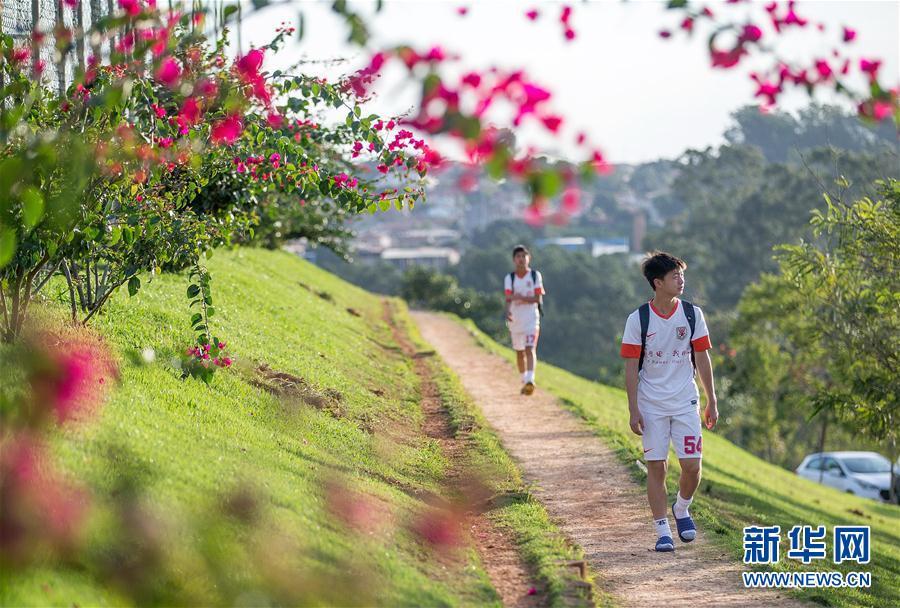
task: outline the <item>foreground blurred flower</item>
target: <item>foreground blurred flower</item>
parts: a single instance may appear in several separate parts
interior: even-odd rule
[[[67,552],[74,548],[87,506],[86,494],[63,481],[47,462],[46,449],[36,438],[25,432],[0,440],[0,564],[22,567],[37,556],[48,552]]]
[[[87,334],[73,337],[44,333],[35,340],[36,363],[30,374],[30,382],[35,413],[52,412],[60,424],[93,411],[103,401],[111,380],[117,377],[118,370],[106,346],[100,340]]]
[[[463,514],[451,509],[432,508],[420,514],[411,526],[411,530],[424,541],[436,548],[453,547],[461,545],[463,541]]]

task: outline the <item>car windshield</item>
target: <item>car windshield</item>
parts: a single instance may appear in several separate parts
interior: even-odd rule
[[[842,459],[846,467],[853,473],[879,473],[890,472],[890,461],[884,457],[878,456],[866,456],[862,457],[850,457]]]

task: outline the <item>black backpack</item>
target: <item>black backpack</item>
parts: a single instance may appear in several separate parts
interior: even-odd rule
[[[649,327],[650,311],[650,306],[649,302],[640,306],[638,310],[639,314],[641,334],[641,351],[639,361],[639,370],[642,369],[646,344],[646,339]],[[696,365],[693,344],[693,339],[696,321],[694,307],[690,302],[682,300],[681,304],[688,322],[690,331],[690,336],[689,340],[691,351],[691,359],[694,370],[696,370]]]
[[[537,284],[537,272],[534,268],[530,270],[533,284]],[[509,274],[511,289],[514,285],[514,283],[516,276],[515,270]],[[542,304],[538,301],[538,309],[540,317],[543,317],[544,315]]]

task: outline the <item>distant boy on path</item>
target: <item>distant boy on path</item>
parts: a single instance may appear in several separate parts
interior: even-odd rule
[[[536,350],[540,329],[540,309],[544,293],[543,282],[541,273],[530,268],[530,253],[524,246],[518,245],[513,250],[512,256],[516,269],[505,277],[504,288],[506,301],[505,316],[511,335],[512,346],[517,354],[517,363],[519,371],[522,375],[522,394],[531,395],[534,391],[536,356]]]
[[[631,430],[642,437],[644,454],[648,469],[647,494],[657,534],[656,551],[667,552],[676,549],[667,517],[666,473],[669,444],[673,442],[682,470],[677,498],[672,508],[679,537],[684,542],[694,541],[696,528],[688,510],[701,475],[702,439],[698,389],[693,376],[698,373],[707,398],[703,418],[707,429],[713,429],[718,418],[717,400],[709,351],[711,345],[706,323],[701,309],[677,298],[684,290],[685,262],[667,253],[655,252],[642,263],[643,274],[654,290],[654,298],[627,317],[620,353],[626,360],[626,380]]]

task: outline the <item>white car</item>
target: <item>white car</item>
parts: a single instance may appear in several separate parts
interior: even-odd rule
[[[891,461],[876,452],[842,451],[817,453],[806,456],[795,472],[800,476],[854,495],[880,500],[888,501],[889,497]]]

